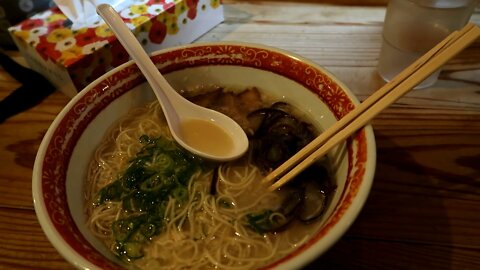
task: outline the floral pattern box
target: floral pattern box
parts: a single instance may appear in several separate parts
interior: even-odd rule
[[[31,68],[42,74],[47,78],[60,90],[71,97],[105,72],[129,60],[128,54],[105,23],[99,19],[91,25],[78,29],[71,29],[71,23],[61,11],[56,7],[35,15],[17,25],[10,27],[9,31],[21,53],[26,59]],[[137,0],[134,4],[118,12],[137,38],[148,52],[177,45],[190,43],[224,20],[221,0]]]

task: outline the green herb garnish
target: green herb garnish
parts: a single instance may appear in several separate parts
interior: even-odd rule
[[[133,159],[129,163],[128,167],[118,179],[100,190],[96,199],[96,204],[100,205],[108,201],[121,201],[123,209],[127,216],[112,223],[112,230],[115,241],[115,253],[123,259],[129,260],[141,258],[143,254],[143,248],[151,238],[160,233],[164,224],[164,220],[166,205],[170,197],[174,198],[177,202],[182,203],[188,200],[188,184],[192,176],[199,170],[203,169],[202,160],[185,151],[173,141],[163,137],[153,138],[143,135],[139,139],[143,146]]]

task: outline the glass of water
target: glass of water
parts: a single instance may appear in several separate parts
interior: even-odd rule
[[[468,22],[477,4],[477,0],[389,0],[385,17],[383,32],[383,41],[379,59],[378,70],[380,75],[384,80],[389,81],[418,58],[432,48],[452,32],[461,28]],[[417,86],[416,89],[428,87],[434,84],[437,80],[440,69]]]

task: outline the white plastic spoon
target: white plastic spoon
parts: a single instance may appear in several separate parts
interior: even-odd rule
[[[176,92],[161,74],[137,40],[114,9],[109,4],[102,4],[97,6],[97,13],[102,17],[135,62],[147,80],[158,99],[167,120],[168,125],[175,140],[183,147],[187,150],[195,154],[212,160],[223,161],[232,160],[239,157],[245,153],[248,147],[248,140],[247,136],[241,127],[233,120],[227,116],[216,111],[199,106],[189,101]]]

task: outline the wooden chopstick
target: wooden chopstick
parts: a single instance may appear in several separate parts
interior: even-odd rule
[[[455,31],[399,74],[392,80],[374,93],[357,107],[334,124],[288,160],[268,175],[263,181],[270,182],[279,179],[271,185],[270,190],[274,190],[280,187],[289,181],[314,162],[324,155],[333,147],[345,139],[366,124],[383,110],[402,96],[427,77],[480,36],[480,28],[474,24],[470,23],[459,31]]]

